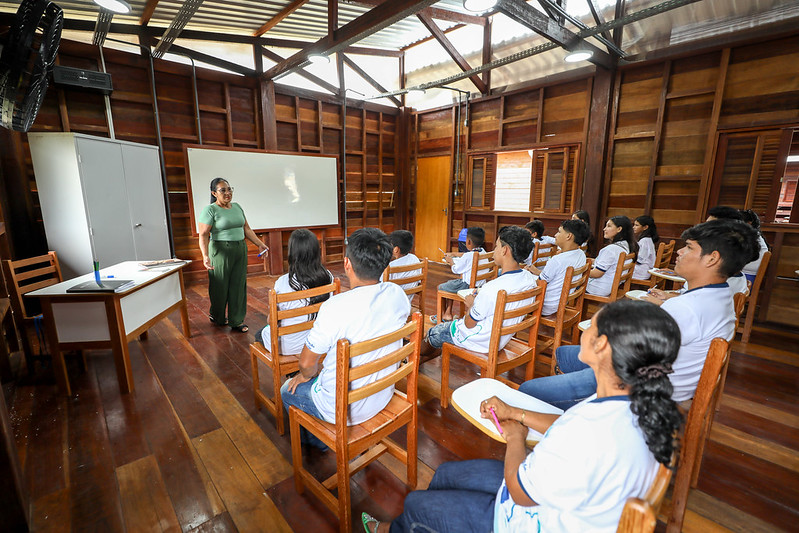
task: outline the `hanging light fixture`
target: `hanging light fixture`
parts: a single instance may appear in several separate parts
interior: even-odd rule
[[[121,14],[125,14],[131,12],[131,6],[127,1],[123,0],[93,0],[96,4],[105,9],[114,13]]]
[[[469,11],[481,13],[488,11],[494,7],[495,7],[499,0],[464,0],[463,5],[464,8]]]
[[[578,45],[568,51],[567,55],[564,57],[564,61],[571,63],[574,63],[589,60],[593,55],[593,51],[582,45]]]

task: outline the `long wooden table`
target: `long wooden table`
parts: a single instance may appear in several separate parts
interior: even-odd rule
[[[68,293],[67,289],[83,282],[93,280],[95,274],[89,274],[29,293],[27,296],[38,297],[41,301],[48,347],[52,355],[56,379],[62,394],[72,395],[65,365],[63,352],[69,350],[112,348],[121,393],[128,393],[134,390],[128,343],[148,330],[153,325],[174,311],[180,310],[184,337],[190,337],[190,333],[183,276],[184,262],[147,270],[140,266],[138,262],[128,261],[103,269],[100,274],[104,278],[132,280],[136,285],[121,292]]]

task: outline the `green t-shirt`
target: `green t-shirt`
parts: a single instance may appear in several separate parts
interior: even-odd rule
[[[220,208],[216,203],[212,203],[203,208],[198,221],[211,226],[211,239],[215,241],[237,241],[244,240],[244,225],[246,221],[243,209],[236,203],[231,203],[231,209]]]

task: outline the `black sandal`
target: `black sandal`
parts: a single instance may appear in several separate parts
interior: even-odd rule
[[[246,324],[242,324],[238,326],[231,326],[231,329],[238,332],[243,333],[249,332],[249,328]]]

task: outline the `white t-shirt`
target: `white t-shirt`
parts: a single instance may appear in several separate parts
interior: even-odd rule
[[[756,275],[760,265],[763,257],[768,248],[767,244],[762,235],[758,235],[759,253],[758,259],[747,264],[743,267],[742,272],[745,274]]]
[[[595,278],[589,278],[586,291],[590,294],[598,296],[607,296],[611,293],[613,281],[615,276],[619,255],[629,253],[629,244],[625,241],[620,241],[609,244],[600,250],[592,268],[596,268],[605,273],[601,277]]]
[[[391,283],[378,283],[373,285],[361,286],[334,296],[322,304],[313,327],[306,340],[306,346],[314,353],[327,355],[324,360],[323,367],[312,387],[311,398],[326,422],[335,422],[336,361],[336,346],[339,339],[346,338],[353,344],[378,337],[396,330],[406,324],[410,311],[410,305],[404,292],[398,285]],[[348,425],[359,424],[373,417],[387,405],[393,393],[393,386],[350,405]],[[381,349],[354,357],[351,361],[351,366],[356,367],[372,361],[400,347],[403,341],[398,341]],[[351,385],[353,391],[379,379],[394,370],[394,366],[355,381]]]
[[[510,496],[504,480],[497,494],[494,517],[494,533],[515,532],[615,532],[626,500],[630,497],[643,497],[656,476],[659,465],[647,446],[644,435],[637,425],[637,417],[631,411],[628,396],[609,397],[597,399],[594,395],[568,410],[549,428],[543,438],[520,466],[517,474],[519,483],[527,495],[539,505],[528,507],[516,505]]]
[[[555,246],[555,241],[554,237],[548,236],[545,235],[539,239],[532,239],[534,246],[524,263],[529,266],[533,265],[532,264],[532,259],[535,252],[535,243],[540,242],[543,244],[551,245]],[[539,259],[545,262],[549,259],[549,257],[546,257]]]
[[[295,355],[300,354],[310,330],[297,332],[279,337],[280,351],[281,355]],[[289,274],[283,274],[275,283],[274,290],[279,294],[284,294],[296,291],[291,286],[289,282]],[[286,301],[278,304],[278,310],[282,311],[299,308],[308,305],[308,299]],[[288,318],[281,320],[280,326],[283,327],[301,323],[308,320],[308,315]],[[262,336],[261,340],[266,349],[271,351],[271,329],[268,324],[262,331]],[[331,283],[334,277],[328,272]]]
[[[456,274],[461,274],[462,281],[469,283],[471,279],[472,264],[474,256],[474,252],[480,253],[484,253],[483,248],[475,248],[469,252],[465,252],[461,257],[453,257],[453,263],[451,266],[451,271]],[[475,286],[480,287],[485,284],[485,280],[479,280]],[[478,275],[487,272],[483,269],[478,271]],[[487,260],[483,259],[479,264],[483,264],[487,263]]]
[[[730,290],[733,295],[740,292],[741,293],[748,294],[748,281],[742,271],[739,273],[729,277],[727,280]]]
[[[650,237],[643,237],[638,242],[639,249],[636,258],[636,264],[634,268],[633,278],[639,280],[646,280],[650,279],[651,275],[648,271],[654,267],[657,254],[656,249],[652,240]]]
[[[584,252],[578,248],[578,249],[562,252],[554,256],[549,260],[541,271],[539,278],[547,283],[546,291],[542,311],[542,316],[547,316],[557,312],[565,278],[566,270],[570,267],[574,267],[575,270],[583,267],[586,263],[586,257]]]
[[[674,388],[672,399],[677,402],[693,398],[700,377],[710,344],[713,338],[720,337],[729,341],[734,336],[735,319],[733,299],[733,293],[726,282],[688,290],[683,294],[664,301],[661,308],[670,314],[678,324],[681,334],[681,344],[677,358],[673,365],[674,372],[668,375]]]
[[[389,264],[390,267],[399,267],[422,263],[412,252],[405,255],[393,260]],[[392,280],[405,278],[419,275],[422,270],[415,270],[411,271],[394,273],[391,274],[390,279]],[[419,286],[421,282],[416,282],[399,285],[403,289],[409,289]],[[408,295],[409,302],[413,300],[413,295]],[[383,280],[383,275],[381,275],[381,283]]]
[[[466,349],[478,352],[487,353],[489,349],[489,344],[497,297],[500,290],[504,290],[509,294],[530,290],[536,286],[536,276],[526,270],[516,270],[503,273],[495,279],[488,282],[479,291],[468,314],[478,323],[472,329],[465,326],[465,317],[451,322],[450,330],[454,343]],[[514,309],[529,304],[530,299],[508,304],[507,309]],[[502,349],[509,342],[511,335],[505,335],[500,339],[499,348]],[[520,322],[524,317],[505,320],[504,325],[509,326]]]

